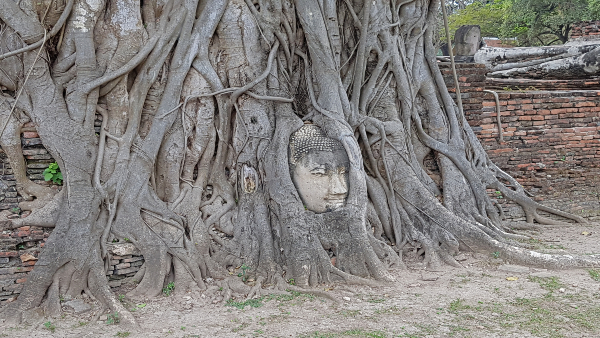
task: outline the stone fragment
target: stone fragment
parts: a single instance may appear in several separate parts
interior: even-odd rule
[[[22,255],[21,254],[20,258],[22,262],[24,262],[37,260],[39,259],[29,253],[26,253]]]
[[[439,277],[437,275],[429,274],[422,274],[421,279],[424,281],[436,281]]]
[[[531,276],[536,277],[544,278],[548,278],[553,277],[553,274],[549,272],[545,271],[540,271],[542,272],[536,272],[531,274]]]
[[[516,265],[505,264],[498,267],[498,270],[501,271],[513,273],[526,273],[530,272],[530,268],[528,267]]]
[[[140,251],[136,248],[134,244],[130,243],[119,243],[117,244],[110,244],[109,247],[109,251],[110,251],[115,255],[120,256],[137,255],[141,255]]]
[[[476,25],[464,25],[459,28],[455,33],[455,51],[457,56],[473,56],[479,50],[481,42],[481,31],[480,26]]]
[[[63,306],[67,308],[68,309],[72,309],[75,314],[79,314],[87,312],[91,310],[91,306],[80,299],[75,299],[64,303]]]
[[[459,262],[467,260],[469,258],[466,255],[461,253],[461,254],[458,255],[454,257],[455,260]]]

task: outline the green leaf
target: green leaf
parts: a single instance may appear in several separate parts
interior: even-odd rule
[[[54,175],[51,173],[44,173],[44,177],[45,181],[50,181],[53,177]]]

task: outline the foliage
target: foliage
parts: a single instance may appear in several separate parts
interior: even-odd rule
[[[585,20],[600,20],[600,0],[573,0],[569,1],[555,0],[494,0],[492,1],[474,1],[462,9],[458,10],[449,16],[449,26],[452,37],[457,29],[463,25],[480,25],[482,36],[505,38],[516,38],[520,46],[547,45],[567,42],[573,24]],[[441,40],[445,42],[445,33],[442,26],[440,33]]]
[[[241,310],[242,310],[247,306],[249,306],[255,308],[261,307],[263,305],[262,301],[264,298],[263,297],[256,299],[252,299],[246,300],[242,302],[238,302],[231,300],[231,299],[226,302],[226,306],[230,306],[235,307]]]
[[[518,37],[520,45],[548,45],[556,43],[565,43],[568,39],[572,24],[586,19],[590,19],[588,11],[588,0],[573,0],[569,1],[557,0],[510,0],[511,4],[503,25],[504,34]]]
[[[169,297],[174,290],[175,288],[174,282],[169,282],[166,287],[164,287],[162,291],[165,296]]]
[[[596,19],[600,18],[600,0],[589,0],[588,7],[588,14],[590,18],[591,19]]]
[[[561,283],[557,277],[543,277],[529,276],[527,280],[538,283],[541,287],[551,292],[559,289],[565,286]]]
[[[501,31],[506,11],[506,0],[496,0],[490,3],[474,2],[466,6],[465,8],[460,10],[455,14],[449,16],[448,21],[452,40],[457,29],[464,25],[479,25],[481,29],[481,37],[497,37],[502,36],[502,31]],[[445,31],[442,26],[440,37],[442,41],[446,41],[445,35]]]
[[[246,282],[248,278],[247,271],[251,269],[250,267],[245,264],[242,264],[240,268],[243,271],[237,274],[237,276],[241,278],[243,282]]]
[[[43,324],[45,328],[53,333],[54,333],[56,328],[54,324],[53,324],[49,321]]]
[[[110,325],[117,324],[120,322],[120,316],[118,312],[113,312],[115,313],[108,314],[107,317],[106,324]]]
[[[49,164],[48,168],[45,169],[43,173],[45,181],[51,181],[56,184],[61,185],[63,180],[63,177],[60,169],[57,163],[58,162],[54,162]]]
[[[591,278],[595,280],[596,281],[600,282],[600,269],[589,269],[588,272]]]

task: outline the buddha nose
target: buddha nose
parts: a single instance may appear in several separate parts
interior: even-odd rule
[[[345,178],[344,175],[335,174],[331,176],[330,189],[331,194],[340,195],[346,194],[348,190],[345,182]]]

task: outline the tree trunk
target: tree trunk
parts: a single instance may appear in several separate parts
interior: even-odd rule
[[[530,222],[560,223],[538,215],[538,209],[580,223],[583,219],[543,206],[529,199],[520,185],[491,162],[449,94],[435,60],[433,35],[439,2],[411,1],[257,0],[153,0],[70,0],[63,3],[7,0],[0,2],[0,64],[6,71],[1,74],[3,124],[7,124],[0,141],[23,188],[18,191],[27,201],[36,198],[32,215],[9,226],[25,224],[55,227],[19,298],[2,312],[3,316],[20,322],[22,313],[41,306],[49,316],[60,312],[59,295],[79,296],[86,291],[109,309],[121,313],[123,321],[135,326],[134,319],[111,294],[105,275],[108,241],[131,242],[142,252],[146,263],[129,298],[156,297],[171,280],[177,293],[194,290],[220,294],[222,299],[304,288],[336,282],[376,285],[393,282],[389,269],[403,267],[402,252],[414,248],[432,269],[441,264],[460,265],[453,257],[461,250],[499,253],[518,263],[560,268],[600,265],[598,258],[543,255],[521,248],[499,218],[485,188],[493,188],[523,206]],[[54,195],[28,182],[18,142],[20,115],[30,118],[65,177],[61,193]],[[422,161],[431,154],[437,161],[442,178],[429,175]],[[208,277],[216,279],[220,289],[204,285]],[[93,128],[95,121],[103,122],[98,135]]]

